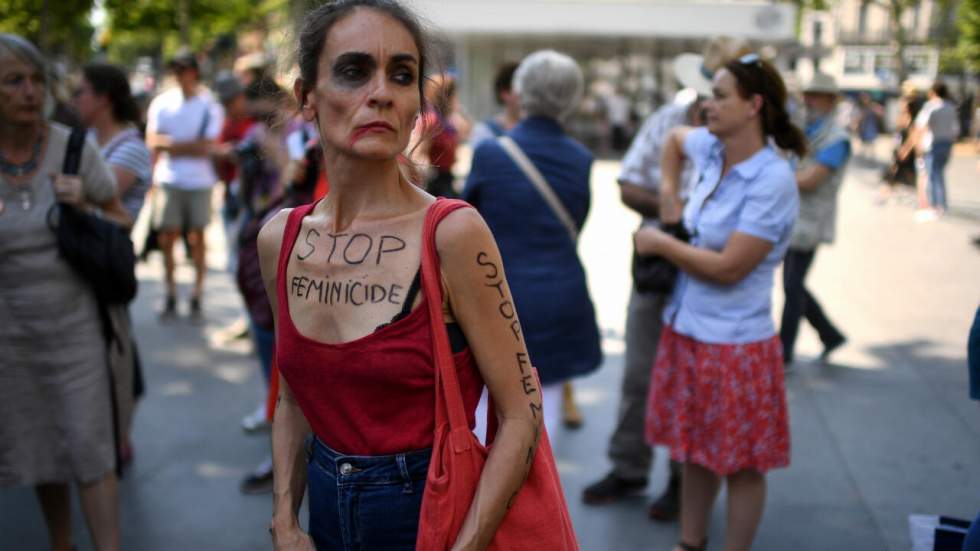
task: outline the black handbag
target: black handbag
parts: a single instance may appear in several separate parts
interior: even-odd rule
[[[100,303],[109,304],[126,304],[136,296],[137,282],[135,271],[135,256],[133,244],[126,230],[112,222],[63,203],[55,203],[47,213],[47,223],[57,237],[59,253],[77,273],[91,285]],[[85,135],[84,129],[75,128],[72,132],[68,142],[62,173],[75,176],[78,172]]]
[[[640,255],[634,251],[631,268],[635,289],[639,292],[645,294],[669,294],[674,288],[678,274],[678,268],[666,258],[658,255]],[[684,242],[689,242],[690,236],[682,223],[664,225],[661,230]]]

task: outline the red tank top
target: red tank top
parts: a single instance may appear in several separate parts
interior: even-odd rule
[[[408,316],[388,324],[361,338],[344,343],[330,344],[306,337],[296,329],[289,312],[285,272],[304,217],[313,209],[315,203],[292,209],[284,231],[277,271],[277,290],[279,309],[276,342],[276,358],[279,370],[289,385],[314,434],[333,450],[349,455],[385,455],[429,448],[433,445],[435,409],[435,380],[432,335],[425,295]],[[474,426],[475,409],[484,385],[470,350],[466,349],[454,355],[470,428]]]

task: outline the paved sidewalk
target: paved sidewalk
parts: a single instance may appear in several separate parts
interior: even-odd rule
[[[843,190],[838,244],[821,249],[808,283],[851,340],[826,367],[812,362],[820,347],[811,329],[801,330],[800,365],[788,380],[793,442],[793,465],[770,476],[768,507],[754,548],[761,550],[908,550],[907,517],[911,512],[940,513],[973,518],[980,506],[980,405],[966,399],[965,336],[980,298],[980,251],[968,239],[980,231],[980,199],[976,157],[956,157],[950,169],[952,214],[940,222],[914,224],[910,205],[873,205],[873,171],[855,163]],[[238,421],[255,407],[262,394],[261,376],[247,341],[218,346],[209,337],[236,317],[241,304],[229,277],[222,271],[223,251],[212,250],[204,326],[193,326],[185,317],[168,324],[158,324],[154,312],[161,299],[160,258],[140,267],[141,290],[132,312],[147,369],[148,396],[139,406],[134,433],[136,463],[121,486],[124,550],[248,551],[270,548],[266,527],[271,509],[270,496],[241,496],[237,481],[267,453],[267,438],[243,435]],[[603,161],[595,167],[593,211],[580,245],[605,338],[606,363],[594,375],[576,383],[587,424],[580,431],[552,434],[570,507],[584,551],[668,549],[676,539],[676,526],[651,523],[644,514],[650,497],[593,508],[580,503],[581,488],[608,471],[605,449],[615,413],[622,366],[622,336],[629,277],[630,235],[638,220],[620,204],[614,180],[618,164]],[[30,489],[0,489],[0,550],[45,550],[45,531],[39,510]],[[666,480],[664,452],[660,450],[649,492],[651,496],[660,492]],[[711,537],[713,550],[723,541],[724,499],[714,513]],[[76,506],[74,529],[80,551],[92,549]],[[191,268],[181,265],[182,293],[189,290]],[[779,313],[781,291],[773,293]]]

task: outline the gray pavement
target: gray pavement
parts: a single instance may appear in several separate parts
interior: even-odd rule
[[[798,369],[787,378],[794,452],[792,466],[769,476],[769,499],[755,548],[761,550],[908,550],[907,516],[911,513],[942,513],[972,519],[980,505],[980,405],[966,399],[965,338],[980,297],[980,251],[968,239],[980,231],[980,197],[977,158],[956,157],[949,171],[952,212],[942,221],[916,225],[909,204],[873,205],[874,170],[853,162],[842,194],[838,244],[820,249],[809,285],[850,339],[826,367],[815,363],[820,343],[810,329],[801,330]],[[269,496],[242,496],[237,481],[266,454],[268,438],[243,435],[239,419],[255,407],[262,394],[261,376],[247,341],[218,345],[212,335],[236,317],[241,304],[229,277],[222,272],[223,252],[217,249],[210,257],[206,324],[198,327],[183,319],[164,325],[153,314],[161,298],[159,258],[139,268],[142,288],[133,309],[137,335],[147,364],[148,395],[139,406],[134,434],[137,459],[121,486],[125,550],[269,550],[266,527],[271,509]],[[630,234],[638,220],[620,204],[615,183],[617,163],[601,162],[595,166],[593,210],[580,246],[605,338],[606,363],[595,374],[575,383],[586,420],[584,428],[552,435],[569,504],[584,551],[667,549],[677,538],[676,525],[654,523],[645,518],[646,504],[666,482],[665,451],[659,449],[648,496],[596,508],[580,503],[582,488],[609,470],[605,450],[616,409],[622,368],[623,326],[629,283]],[[40,512],[30,489],[0,489],[0,550],[44,550],[45,532]],[[724,496],[714,512],[710,539],[715,549],[723,539]],[[92,549],[76,506],[74,529],[80,551]],[[182,292],[189,289],[191,271],[181,266]],[[781,307],[781,292],[776,288],[774,316]]]

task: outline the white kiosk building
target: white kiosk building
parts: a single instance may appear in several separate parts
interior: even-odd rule
[[[590,93],[597,96],[616,90],[630,99],[636,115],[643,116],[672,94],[676,87],[670,68],[672,57],[683,52],[700,52],[707,40],[718,35],[742,37],[761,47],[769,46],[785,68],[796,51],[795,8],[792,4],[755,0],[412,0],[412,5],[445,36],[452,56],[447,62],[457,75],[460,100],[474,118],[486,117],[495,110],[492,86],[493,75],[500,64],[517,60],[537,49],[551,48],[566,52],[579,60],[585,72]]]

